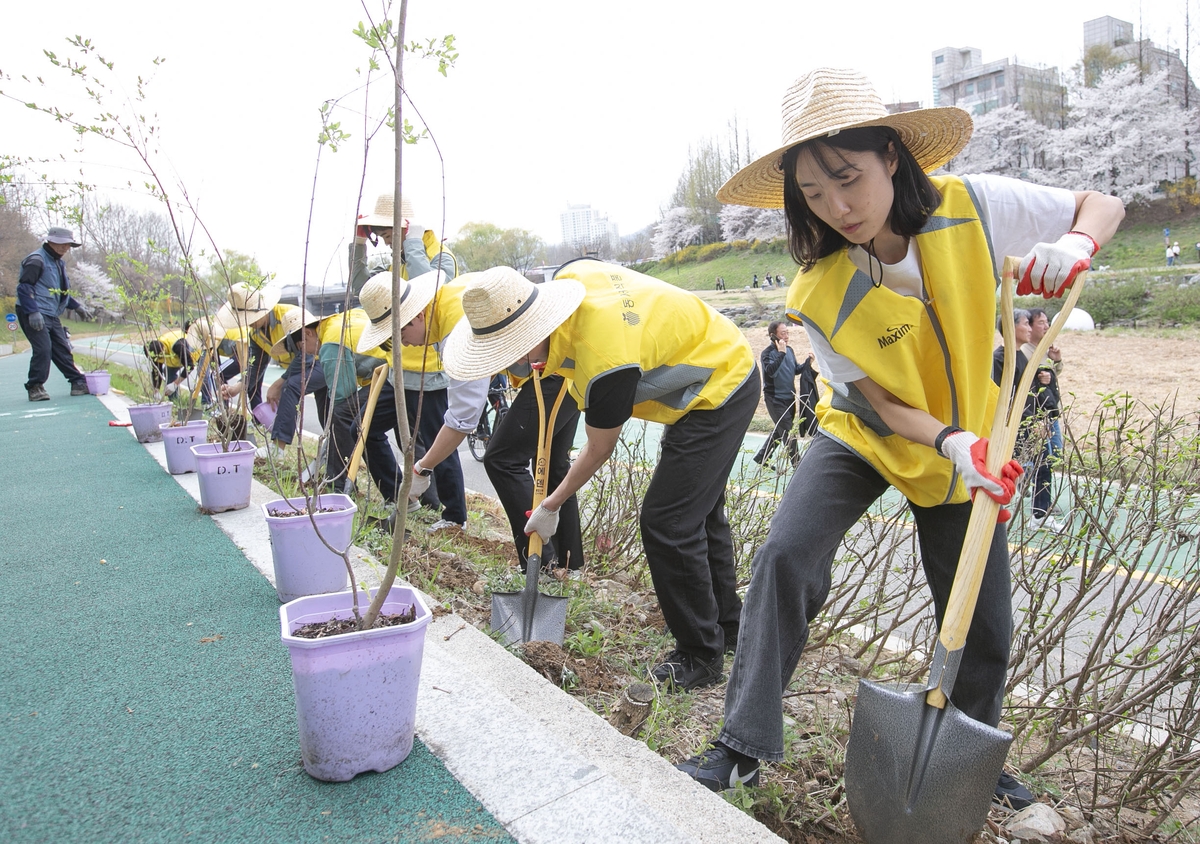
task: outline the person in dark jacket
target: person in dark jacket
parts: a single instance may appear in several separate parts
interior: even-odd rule
[[[1060,397],[1056,374],[1051,366],[1040,366],[1023,401],[1022,420],[1017,442],[1017,452],[1032,459],[1025,464],[1033,480],[1032,529],[1059,531],[1065,527],[1051,515],[1051,427],[1060,414]],[[1014,335],[1017,346],[1013,379],[1010,389],[1015,391],[1029,362],[1022,347],[1029,345],[1032,335],[1031,311],[1016,308],[1013,313]],[[1001,345],[993,353],[993,381],[1001,386],[1004,350]]]
[[[71,308],[83,319],[90,319],[90,312],[69,294],[69,282],[63,259],[72,247],[79,247],[70,228],[51,227],[41,248],[27,256],[22,263],[18,282],[16,311],[19,323],[31,346],[32,353],[26,385],[29,401],[47,401],[50,397],[44,388],[52,361],[71,384],[71,396],[88,395],[86,379],[74,361],[68,337],[61,321],[62,313]]]
[[[789,330],[787,323],[775,321],[768,326],[770,344],[762,351],[761,358],[764,385],[763,392],[764,400],[774,425],[771,433],[753,458],[757,464],[765,464],[780,439],[785,440],[788,457],[795,463],[798,458],[797,439],[791,432],[797,410],[796,377],[800,376],[802,387],[800,392],[801,410],[801,436],[811,436],[815,429],[816,373],[813,367],[814,356],[810,354],[803,364],[797,364],[794,351],[788,344]]]

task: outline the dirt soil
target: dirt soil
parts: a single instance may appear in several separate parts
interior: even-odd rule
[[[1073,408],[1074,413],[1090,415],[1099,403],[1099,396],[1116,392],[1126,392],[1147,406],[1173,404],[1177,413],[1200,413],[1200,331],[1180,330],[1171,332],[1119,329],[1115,330],[1063,332],[1056,342],[1063,354],[1064,368],[1060,381],[1064,402]],[[803,329],[792,328],[788,341],[800,361],[812,351]],[[744,329],[755,353],[758,357],[768,343],[766,326]],[[765,406],[760,404],[760,413],[766,417]],[[998,334],[995,345],[1001,345]]]

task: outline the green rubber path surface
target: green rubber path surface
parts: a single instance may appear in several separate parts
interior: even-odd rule
[[[53,400],[30,404],[23,388],[29,355],[0,359],[0,842],[440,842],[513,840],[418,740],[406,762],[384,774],[364,774],[342,785],[316,782],[301,767],[289,660],[279,637],[278,603],[274,590],[212,521],[127,431],[107,425],[112,416],[95,397],[68,397],[69,386],[55,370],[46,386]]]

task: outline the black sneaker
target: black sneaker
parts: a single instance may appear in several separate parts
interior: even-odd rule
[[[994,794],[994,800],[1002,806],[1015,810],[1019,810],[1029,807],[1036,799],[1030,790],[1014,777],[1005,772],[1000,775]]]
[[[723,654],[709,660],[705,660],[677,649],[669,653],[663,661],[653,669],[652,674],[655,680],[681,690],[689,690],[715,684],[722,680]]]
[[[70,396],[82,396],[89,395],[89,391],[85,382],[81,384],[72,384],[70,392]]]
[[[41,385],[31,388],[27,388],[29,402],[46,401],[50,400],[50,396]]]
[[[755,786],[759,783],[759,761],[736,752],[719,742],[714,742],[706,751],[690,758],[676,767],[712,791],[718,792],[734,788],[738,785]]]

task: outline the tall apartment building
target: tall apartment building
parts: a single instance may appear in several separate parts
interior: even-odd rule
[[[1085,63],[1096,56],[1096,51],[1110,54],[1102,64],[1137,62],[1148,72],[1155,73],[1164,70],[1168,71],[1167,82],[1169,99],[1194,107],[1200,105],[1197,87],[1188,75],[1187,68],[1180,57],[1178,49],[1170,50],[1153,43],[1148,39],[1136,39],[1132,22],[1124,21],[1108,16],[1087,21],[1083,24]]]
[[[560,219],[563,243],[587,251],[598,251],[615,248],[619,245],[619,235],[617,225],[609,220],[607,215],[593,209],[588,205],[569,205],[567,210],[560,214]]]
[[[1046,126],[1061,127],[1066,103],[1066,94],[1057,67],[1037,68],[1010,62],[1007,58],[983,63],[981,50],[970,47],[957,48],[945,47],[932,52],[933,105],[938,106],[956,105],[976,115],[1007,105],[1016,104]]]

